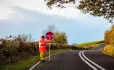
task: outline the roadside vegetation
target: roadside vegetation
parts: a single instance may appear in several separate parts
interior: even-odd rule
[[[18,62],[12,64],[2,65],[0,68],[0,70],[27,70],[32,66],[39,61],[40,61],[39,56],[40,55],[35,55],[37,56],[33,56],[25,60],[24,59],[20,61],[16,61]],[[51,54],[58,52],[61,52],[66,50],[68,49],[59,49],[57,50],[51,50]],[[48,56],[48,50],[45,55],[45,57]]]
[[[75,45],[78,47],[79,47],[91,49],[98,48],[96,47],[101,46],[99,45],[105,42],[102,40],[100,41],[88,42],[80,44]]]
[[[105,32],[105,41],[106,47],[105,47],[103,52],[106,54],[114,57],[114,25],[112,25],[112,27],[108,30]]]

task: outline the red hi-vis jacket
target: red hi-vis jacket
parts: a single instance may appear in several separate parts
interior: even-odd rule
[[[46,45],[47,43],[42,37],[39,42],[39,52],[46,52]]]

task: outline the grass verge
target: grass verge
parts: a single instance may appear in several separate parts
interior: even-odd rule
[[[91,42],[88,42],[80,44],[77,44],[76,46],[84,48],[96,48],[102,43],[104,43],[104,41],[95,41]]]

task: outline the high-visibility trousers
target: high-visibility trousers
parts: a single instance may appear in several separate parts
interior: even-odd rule
[[[44,52],[40,52],[40,60],[42,60],[44,58],[45,54]]]

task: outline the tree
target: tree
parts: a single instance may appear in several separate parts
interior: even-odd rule
[[[52,42],[56,43],[67,44],[68,43],[66,33],[65,32],[61,32],[57,29],[59,28],[57,28],[53,25],[50,25],[46,28],[48,29],[43,29],[42,33],[45,37],[45,34],[49,31],[53,32],[54,34],[54,38]]]
[[[113,26],[109,29],[111,30],[107,30],[105,33],[105,37],[104,40],[106,45],[110,45],[114,46],[114,25],[111,25]]]
[[[103,17],[106,19],[107,19],[111,22],[113,22],[114,16],[114,0],[80,0],[79,3],[78,7],[77,8],[81,11],[86,14],[87,13],[88,13],[94,16]],[[47,0],[49,1],[45,1],[47,2],[47,6],[49,7],[53,7],[51,6],[55,5],[63,8],[63,4],[67,3],[71,3],[75,4],[75,0]]]
[[[104,35],[105,37],[104,36],[104,41],[106,45],[110,45],[110,38],[111,32],[108,30],[107,30]]]
[[[54,39],[55,43],[67,44],[68,43],[66,33],[62,32],[55,32],[57,33],[53,33],[55,34],[55,38]]]
[[[58,30],[55,26],[56,25],[50,25],[46,28],[48,29],[43,29],[42,34],[45,36],[47,32],[51,31],[52,32],[54,33],[59,31]]]
[[[110,43],[113,47],[114,45],[114,25],[112,25],[111,29],[110,33],[111,31],[110,36]]]
[[[63,4],[67,3],[71,3],[75,4],[75,0],[46,0],[48,1],[44,0],[48,3],[46,5],[51,8],[52,8],[52,7],[54,4],[58,7],[64,8]]]
[[[12,36],[14,40],[18,40],[24,42],[28,42],[32,41],[32,37],[31,34],[20,34],[16,36]]]

